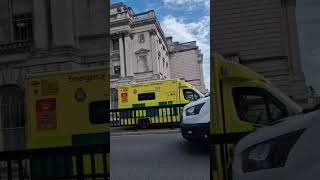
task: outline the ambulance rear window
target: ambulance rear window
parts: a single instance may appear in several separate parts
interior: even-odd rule
[[[138,100],[141,101],[150,100],[154,100],[155,98],[155,93],[153,92],[151,93],[144,93],[138,94]]]
[[[109,105],[109,103],[106,99],[105,101],[99,101],[91,102],[89,105],[89,119],[92,124],[101,124],[110,123],[109,113],[108,112],[110,103]]]

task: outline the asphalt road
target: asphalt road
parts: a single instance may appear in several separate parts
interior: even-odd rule
[[[111,136],[111,179],[114,180],[195,180],[209,180],[209,149],[204,145],[196,144],[192,144],[184,140],[179,133],[173,133],[169,134],[155,134],[133,135]]]

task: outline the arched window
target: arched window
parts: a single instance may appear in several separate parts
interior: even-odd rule
[[[5,150],[12,150],[23,149],[25,145],[25,135],[24,126],[25,122],[24,109],[24,94],[22,90],[17,86],[11,85],[13,86],[7,86],[3,87],[0,91],[0,118],[1,125],[0,127],[1,131],[0,131],[2,139],[0,141],[2,146],[0,149]]]

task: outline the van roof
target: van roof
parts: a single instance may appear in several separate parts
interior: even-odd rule
[[[221,79],[234,79],[253,80],[262,81],[266,83],[270,83],[270,81],[269,81],[262,76],[250,69],[240,64],[234,62],[223,60],[218,60],[219,65],[220,63],[221,70],[220,68],[221,75]]]

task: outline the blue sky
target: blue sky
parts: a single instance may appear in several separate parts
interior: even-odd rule
[[[166,36],[173,36],[173,41],[186,42],[197,40],[197,44],[200,48],[204,56],[204,61],[203,65],[206,88],[210,89],[210,65],[209,61],[210,45],[210,25],[209,27],[210,19],[210,0],[150,0],[146,1],[140,0],[111,0],[111,3],[122,2],[126,4],[133,9],[135,13],[139,13],[144,12],[150,10],[155,10],[156,15]]]
[[[111,3],[122,2],[128,4],[137,13],[143,12],[154,9],[163,29],[167,36],[173,36],[173,40],[183,42],[196,40],[201,49],[204,54],[204,65],[203,63],[206,87],[209,88],[210,77],[209,74],[210,70],[209,66],[210,35],[209,37],[210,29],[209,25],[210,19],[209,13],[210,0],[151,0],[147,1],[139,0],[111,0]],[[296,12],[298,28],[298,33],[301,51],[301,61],[306,79],[306,84],[314,87],[320,96],[320,79],[319,81],[320,73],[320,24],[320,15],[319,11],[320,7],[320,0],[305,0],[303,1],[297,1],[297,5]]]

